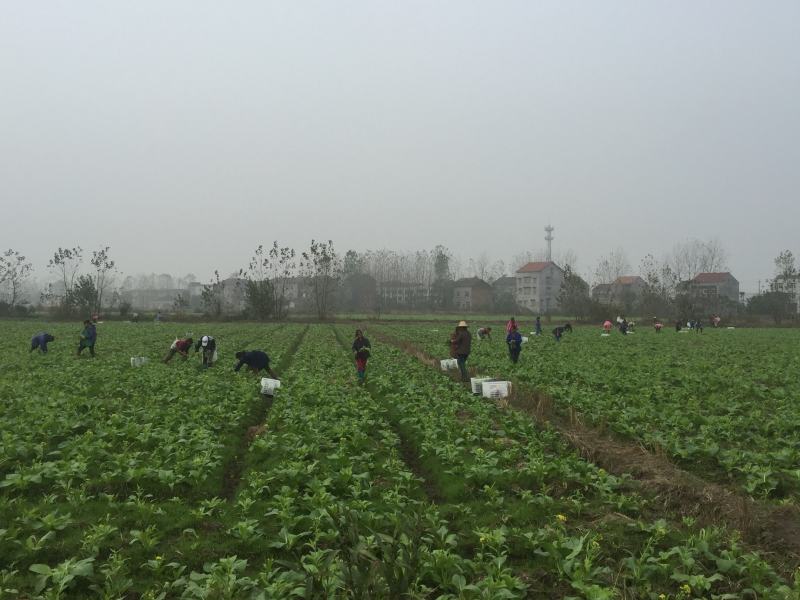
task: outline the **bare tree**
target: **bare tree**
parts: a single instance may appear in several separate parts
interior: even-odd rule
[[[72,303],[75,283],[75,279],[83,259],[83,249],[79,246],[71,248],[61,248],[60,246],[48,263],[48,269],[55,271],[59,276],[63,285],[62,305],[67,309]]]
[[[214,270],[214,276],[209,283],[204,285],[201,294],[201,300],[209,315],[214,317],[218,317],[222,314],[223,304],[223,289],[218,270]]]
[[[797,275],[797,271],[795,258],[792,252],[788,249],[781,252],[774,260],[776,271],[776,279],[787,280]]]
[[[332,241],[324,242],[318,242],[312,239],[309,250],[302,253],[302,260],[300,264],[301,273],[307,278],[312,288],[313,298],[319,319],[327,319],[332,302],[332,298],[341,270],[341,262],[334,249]]]
[[[505,274],[505,265],[502,260],[492,261],[486,252],[482,252],[476,259],[469,259],[469,263],[468,272],[472,275],[490,283]]]
[[[33,268],[31,263],[18,251],[9,248],[0,258],[0,285],[8,285],[9,289],[9,304],[12,309],[21,297],[23,287],[27,279],[29,278]]]
[[[595,268],[594,277],[596,284],[606,284],[611,283],[620,277],[629,273],[631,268],[625,252],[622,248],[615,248],[608,255],[600,258]]]
[[[99,313],[102,308],[103,295],[111,281],[110,273],[115,269],[115,261],[111,260],[109,256],[110,246],[105,247],[93,252],[90,262],[93,267],[95,272],[94,279],[94,284],[97,294],[95,310]]]
[[[704,241],[693,239],[675,245],[669,260],[669,265],[680,282],[692,279],[698,274],[704,272],[718,272],[727,269],[727,253],[719,241],[715,239]]]

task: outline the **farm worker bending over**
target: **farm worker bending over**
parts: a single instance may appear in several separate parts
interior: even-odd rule
[[[565,332],[572,332],[572,326],[567,322],[564,326],[553,328],[553,334],[556,341],[559,342],[561,338]]]
[[[93,358],[95,355],[94,347],[96,342],[97,334],[95,326],[90,320],[84,320],[84,328],[80,335],[80,339],[79,346],[77,350],[77,354],[80,355],[84,348],[89,348],[90,354]]]
[[[466,362],[471,351],[471,336],[466,321],[461,320],[456,328],[453,339],[453,347],[463,382],[469,380],[466,368]]]
[[[541,317],[537,316],[535,323],[535,335],[538,336],[542,335]]]
[[[195,346],[195,354],[202,348],[203,353],[202,356],[202,363],[204,367],[209,367],[217,360],[216,345],[215,339],[211,336],[202,336]]]
[[[236,353],[235,356],[239,361],[233,371],[238,372],[243,365],[247,365],[249,369],[253,374],[258,375],[262,369],[266,370],[273,379],[278,379],[277,375],[272,370],[269,365],[270,361],[269,357],[265,352],[258,350],[253,351],[241,351]]]
[[[477,335],[480,340],[487,339],[491,340],[491,327],[482,327],[477,330]]]
[[[514,316],[512,316],[506,325],[506,330],[507,334],[511,332],[512,328],[517,326],[517,324]]]
[[[164,363],[168,363],[176,353],[180,353],[183,359],[188,358],[188,352],[193,343],[193,339],[191,337],[187,338],[176,338],[170,347],[169,351],[163,360]]]
[[[509,350],[509,354],[512,362],[517,363],[521,351],[522,341],[522,337],[516,326],[507,334],[506,340]]]
[[[660,321],[656,321],[654,324],[654,328],[656,333],[660,333],[663,327],[663,325]]]
[[[30,352],[32,352],[38,348],[43,353],[47,353],[47,343],[54,341],[55,337],[50,334],[45,332],[38,332],[31,340],[31,345]]]
[[[609,334],[613,326],[610,320],[606,320],[603,324],[603,328],[605,333]]]
[[[367,364],[370,354],[371,345],[368,339],[363,334],[362,330],[358,329],[355,332],[355,338],[352,345],[359,383],[363,383],[365,380],[365,376]]]

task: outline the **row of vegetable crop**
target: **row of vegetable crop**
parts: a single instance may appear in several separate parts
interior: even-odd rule
[[[591,328],[577,328],[557,343],[549,336],[529,336],[517,365],[510,362],[503,334],[490,341],[474,341],[469,363],[483,374],[510,379],[549,394],[559,408],[573,407],[591,421],[608,425],[612,430],[668,453],[684,467],[717,481],[730,481],[756,497],[782,499],[795,502],[800,498],[800,442],[795,434],[800,426],[800,414],[796,409],[796,400],[800,393],[800,354],[797,350],[799,339],[795,330],[706,330],[703,334],[666,332],[657,334],[647,328],[627,337],[617,333],[605,338]],[[427,326],[380,326],[391,335],[417,344],[433,356],[447,357],[447,331]]]
[[[400,433],[415,449],[450,509],[441,511],[452,518],[455,528],[473,547],[503,553],[522,580],[531,581],[531,590],[545,597],[549,590],[567,598],[572,593],[589,598],[629,598],[694,597],[737,598],[749,593],[762,597],[789,597],[791,590],[762,558],[737,546],[736,532],[697,528],[691,520],[675,523],[640,516],[659,512],[657,506],[631,492],[624,479],[618,479],[573,454],[552,430],[537,428],[529,418],[515,411],[498,409],[492,402],[474,396],[460,384],[436,372],[392,345],[375,342],[369,375],[374,392],[381,397]]]
[[[0,597],[60,597],[64,595],[118,597],[131,590],[142,591],[149,581],[160,579],[161,559],[168,549],[191,556],[202,546],[207,507],[222,503],[225,469],[259,398],[256,378],[232,371],[236,350],[264,347],[276,363],[292,350],[304,328],[300,326],[245,327],[222,325],[208,331],[218,341],[220,362],[211,369],[201,369],[196,355],[184,361],[176,357],[169,365],[160,362],[174,337],[186,334],[184,327],[163,325],[100,324],[96,358],[74,356],[74,348],[57,342],[69,337],[69,325],[49,326],[57,337],[46,355],[28,354],[25,342],[31,332],[21,324],[13,324],[1,341],[0,388],[4,417],[0,423],[0,578]],[[130,357],[144,355],[152,361],[139,368],[130,367]]]

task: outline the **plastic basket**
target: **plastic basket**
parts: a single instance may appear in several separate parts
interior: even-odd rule
[[[522,336],[521,339],[521,343],[527,343],[529,340],[529,338],[525,336]]]
[[[277,389],[281,387],[281,383],[279,380],[268,378],[261,378],[261,393],[265,395],[272,396]]]
[[[472,393],[476,395],[481,395],[482,391],[482,385],[486,382],[491,381],[491,378],[487,377],[475,377],[470,379]]]
[[[457,359],[445,359],[440,361],[441,366],[441,370],[445,371],[457,369],[458,367],[458,363]]]
[[[511,389],[511,382],[507,381],[487,381],[482,384],[482,397],[491,399],[498,398],[503,398],[507,397]]]
[[[148,362],[149,362],[149,358],[145,357],[131,357],[130,362],[131,360],[131,367],[138,367],[142,366]]]

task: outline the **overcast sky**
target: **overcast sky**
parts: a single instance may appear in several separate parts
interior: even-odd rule
[[[193,272],[205,280],[216,267],[225,274],[245,265],[255,246],[274,240],[302,249],[312,238],[333,240],[339,250],[387,247],[405,250],[445,245],[464,258],[485,252],[499,259],[542,247],[546,221],[555,225],[555,250],[574,249],[582,272],[592,269],[598,257],[621,245],[635,266],[645,253],[663,254],[685,238],[718,238],[730,253],[730,267],[748,292],[773,272],[773,259],[783,247],[798,253],[800,163],[800,3],[796,1],[575,2],[363,1],[67,1],[0,0],[0,247],[19,249],[33,259],[40,278],[55,247],[79,244],[88,249],[108,244],[122,272]]]

